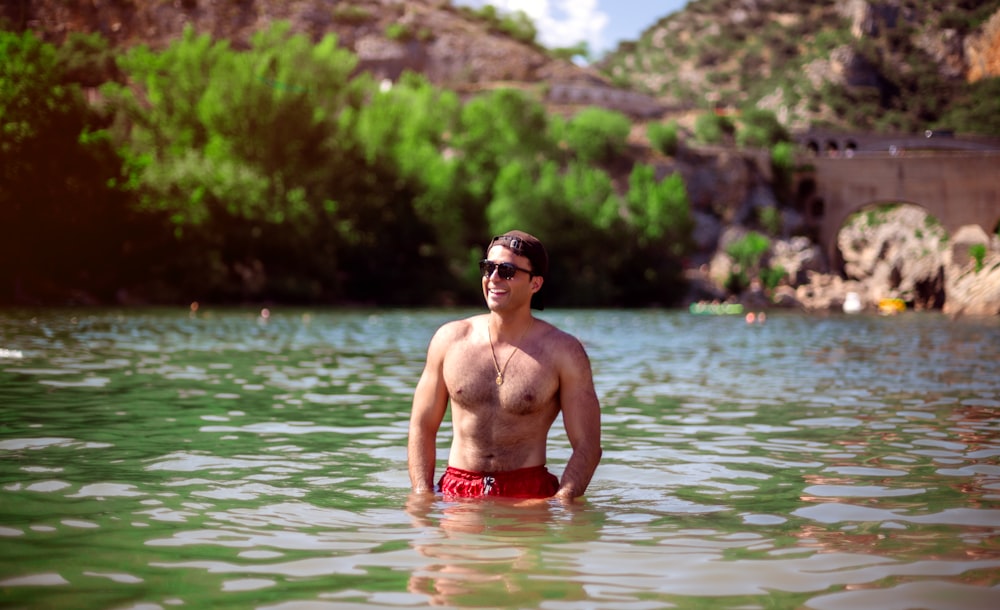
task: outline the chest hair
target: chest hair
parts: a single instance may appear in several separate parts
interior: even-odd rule
[[[531,353],[515,353],[505,370],[502,386],[496,383],[496,367],[487,347],[485,353],[477,354],[468,352],[456,354],[452,361],[446,360],[444,373],[452,403],[480,416],[507,416],[528,415],[545,409],[554,399],[554,390],[541,365]]]

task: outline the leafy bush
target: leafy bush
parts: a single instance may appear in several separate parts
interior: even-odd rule
[[[975,262],[975,272],[978,273],[983,269],[985,256],[986,256],[986,244],[978,243],[969,246],[969,253]]]
[[[522,10],[517,10],[504,16],[500,22],[499,29],[516,40],[532,45],[536,44],[537,33],[537,29],[530,17]]]
[[[956,97],[949,110],[945,111],[939,119],[933,122],[933,126],[951,128],[959,132],[972,133],[1000,136],[1000,77],[990,77],[964,86]]]
[[[95,87],[112,80],[118,80],[121,76],[116,64],[115,55],[104,38],[97,34],[88,34],[77,32],[71,32],[64,43],[57,49],[57,60],[64,72],[64,79],[68,82],[76,83],[86,87]]]
[[[105,130],[106,120],[86,103],[79,87],[80,80],[91,86],[105,74],[105,61],[91,62],[88,57],[100,57],[107,49],[90,38],[72,37],[71,50],[64,54],[31,32],[17,33],[0,31],[0,146],[0,262],[0,302],[9,299],[16,289],[30,293],[39,284],[47,292],[52,285],[88,291],[91,297],[109,298],[117,288],[118,275],[134,272],[134,255],[146,238],[146,223],[134,222],[126,200],[114,187],[122,165]],[[85,48],[97,51],[93,54],[80,52]]]
[[[333,10],[333,17],[334,21],[345,24],[356,25],[365,23],[372,19],[372,14],[364,7],[341,2],[336,5]]]
[[[790,198],[795,166],[795,145],[790,142],[784,141],[774,144],[771,148],[771,159],[772,179],[776,196],[784,200]]]
[[[768,234],[776,236],[780,235],[782,226],[782,222],[781,213],[778,208],[771,206],[758,209],[758,219],[762,227]]]
[[[571,61],[575,58],[579,57],[588,61],[591,59],[591,55],[588,43],[583,40],[577,44],[569,47],[560,47],[548,49],[550,56],[556,59],[561,59]]]
[[[482,20],[490,30],[506,34],[516,40],[532,45],[536,44],[537,29],[530,17],[522,9],[509,12],[502,12],[489,3],[478,9],[463,6],[459,10],[465,15]]]
[[[577,114],[568,123],[565,136],[568,144],[582,162],[597,162],[609,160],[623,151],[631,128],[631,121],[621,113],[596,107],[588,107]]]
[[[736,134],[737,143],[741,146],[760,147],[767,147],[790,140],[789,132],[778,120],[773,111],[761,109],[751,108],[744,111],[739,118]]]
[[[693,223],[686,187],[682,176],[678,173],[672,174],[660,182],[656,181],[654,167],[643,164],[636,164],[630,176],[627,197],[630,224],[636,229],[643,240],[666,244],[672,253],[678,256],[682,255],[687,247]]]
[[[734,125],[732,121],[729,117],[713,112],[700,114],[696,119],[694,129],[696,138],[701,142],[707,144],[717,144],[721,143],[734,132]]]
[[[780,265],[778,265],[771,267],[767,267],[761,270],[760,275],[761,282],[768,290],[773,291],[783,281],[787,274],[787,272],[784,267]]]
[[[402,23],[396,22],[388,24],[385,28],[385,36],[390,40],[405,42],[415,37],[408,26]]]
[[[679,146],[679,127],[677,121],[671,121],[667,123],[654,122],[649,124],[647,128],[647,136],[653,148],[667,155],[672,156],[676,154]]]
[[[750,272],[759,269],[763,255],[770,249],[771,243],[767,237],[755,231],[750,231],[745,236],[730,243],[726,248],[726,252],[743,271]]]

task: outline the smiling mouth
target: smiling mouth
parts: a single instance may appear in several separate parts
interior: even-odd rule
[[[498,298],[508,295],[509,291],[501,289],[495,288],[488,288],[487,294],[492,297]]]

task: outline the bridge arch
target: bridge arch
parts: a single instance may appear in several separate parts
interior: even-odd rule
[[[900,202],[918,205],[939,221],[950,236],[966,225],[978,225],[988,234],[993,233],[1000,222],[1000,182],[996,177],[1000,168],[1000,153],[927,153],[901,156],[883,155],[867,155],[832,157],[818,157],[810,160],[812,171],[808,179],[814,180],[815,192],[810,199],[818,213],[806,215],[815,228],[818,241],[832,263],[838,261],[837,234],[850,214],[876,202]]]
[[[876,297],[901,296],[916,309],[941,309],[947,300],[944,268],[940,264],[947,251],[954,253],[954,241],[939,220],[932,215],[925,206],[912,202],[879,201],[864,205],[846,217],[838,233],[838,252],[842,258],[842,269],[849,279],[869,278],[874,281],[870,286]],[[972,242],[964,241],[966,255]]]
[[[862,203],[853,208],[842,212],[839,219],[830,218],[831,224],[836,226],[836,230],[833,235],[832,254],[835,258],[831,258],[831,263],[838,266],[843,264],[843,253],[840,249],[839,244],[842,231],[857,215],[869,213],[875,216],[881,216],[889,210],[897,208],[912,208],[927,215],[927,221],[926,232],[931,233],[940,233],[945,240],[949,239],[953,233],[947,230],[938,218],[929,207],[919,202],[911,201],[885,200],[875,200]]]

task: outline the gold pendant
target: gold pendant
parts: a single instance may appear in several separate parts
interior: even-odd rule
[[[499,372],[496,378],[496,383],[498,386],[502,385],[503,381],[503,377],[501,373],[500,375]]]

